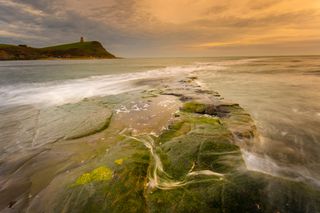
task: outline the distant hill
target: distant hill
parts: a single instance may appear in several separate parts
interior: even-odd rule
[[[99,41],[88,41],[86,42],[80,42],[60,45],[47,47],[43,48],[37,48],[29,47],[25,45],[17,45],[19,46],[14,45],[0,44],[0,60],[25,60],[48,59],[52,58],[57,59],[82,59],[93,58],[110,59],[117,58],[113,54],[109,53],[102,45]]]

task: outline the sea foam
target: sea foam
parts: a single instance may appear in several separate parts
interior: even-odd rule
[[[147,86],[145,85],[138,86],[133,82],[143,79],[151,79],[167,77],[172,77],[176,75],[186,74],[191,72],[205,70],[220,70],[225,68],[222,66],[218,66],[213,63],[205,64],[195,64],[197,63],[191,65],[166,67],[164,68],[151,70],[144,72],[95,76],[80,79],[60,81],[54,81],[43,83],[23,83],[0,87],[0,106],[21,105],[43,105],[48,106],[76,102],[89,97],[99,96],[114,95],[139,89]]]

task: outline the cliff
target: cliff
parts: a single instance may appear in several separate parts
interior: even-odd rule
[[[25,45],[17,45],[19,46],[14,45],[0,44],[0,60],[27,60],[46,59],[50,58],[65,59],[72,59],[91,58],[95,58],[112,59],[117,57],[107,51],[100,42],[96,41],[89,41],[87,42],[80,42],[60,45],[47,47],[43,48],[37,48],[29,47]]]

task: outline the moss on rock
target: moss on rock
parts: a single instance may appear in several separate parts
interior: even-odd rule
[[[75,182],[72,186],[76,186],[88,184],[93,182],[102,181],[107,181],[111,179],[112,177],[112,170],[106,167],[102,167],[104,166],[100,167],[99,167],[91,171],[92,172],[82,174],[81,176],[77,178]]]
[[[202,103],[194,102],[186,102],[181,109],[183,111],[191,113],[199,113],[204,114],[206,109],[206,105]]]
[[[73,185],[79,187],[69,187],[56,212],[68,211],[77,212],[225,212],[304,212],[303,204],[309,204],[308,196],[312,198],[310,212],[318,212],[319,193],[307,186],[291,180],[283,180],[260,173],[247,170],[239,147],[236,143],[240,137],[249,143],[251,138],[255,136],[255,126],[250,116],[238,104],[209,104],[198,100],[185,102],[166,129],[157,137],[153,135],[133,135],[134,131],[122,131],[119,135],[114,137],[115,142],[99,161],[100,165],[108,165],[112,170],[107,167],[99,167],[78,177]],[[206,91],[198,91],[198,94],[212,94]]]

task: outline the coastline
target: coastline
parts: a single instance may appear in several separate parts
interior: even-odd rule
[[[36,48],[25,45],[14,45],[0,44],[0,60],[37,60],[42,59],[47,60],[52,58],[57,59],[55,58],[62,59],[71,59],[88,58],[86,59],[95,58],[109,58],[111,59],[116,57],[105,49],[101,43],[97,41],[85,41],[81,38],[80,42],[64,44],[40,48]]]
[[[58,60],[56,61],[62,60],[60,61],[67,60],[98,60],[113,59],[111,60],[116,59],[125,59],[121,57],[110,58],[94,57],[78,57],[66,58],[50,57],[51,58],[47,58],[31,59],[0,59],[0,63],[2,61],[33,61],[50,60]]]

